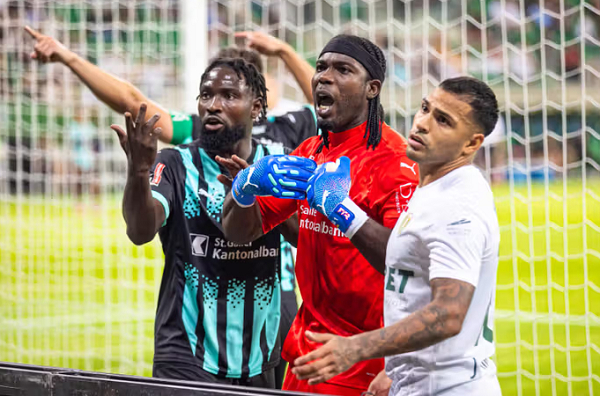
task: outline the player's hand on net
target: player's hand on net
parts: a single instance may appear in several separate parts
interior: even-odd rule
[[[308,380],[309,385],[315,385],[327,381],[333,377],[346,371],[359,361],[358,348],[351,339],[330,334],[322,334],[305,331],[306,337],[311,341],[323,344],[321,347],[295,360],[292,372],[299,380]]]
[[[253,205],[256,196],[272,196],[280,198],[297,199],[306,199],[307,180],[313,175],[317,163],[310,159],[288,155],[271,155],[262,158],[251,166],[240,171],[234,179],[232,187],[232,196],[239,206],[246,207]]]
[[[44,35],[28,26],[25,26],[25,31],[36,41],[33,52],[31,52],[30,57],[43,63],[54,62],[60,62],[66,64],[77,56],[61,43],[52,37]]]
[[[262,32],[256,31],[245,31],[243,32],[236,32],[234,37],[246,39],[246,45],[250,48],[264,55],[271,56],[279,56],[281,52],[285,47],[286,43],[277,38]]]
[[[161,131],[161,127],[155,128],[155,125],[160,118],[160,113],[153,115],[146,123],[145,121],[147,107],[146,103],[142,103],[139,111],[135,120],[133,122],[131,113],[125,112],[125,119],[127,132],[117,125],[111,125],[111,129],[115,131],[119,139],[120,144],[127,156],[129,172],[140,173],[144,174],[149,172],[155,161],[157,150],[157,141]]]

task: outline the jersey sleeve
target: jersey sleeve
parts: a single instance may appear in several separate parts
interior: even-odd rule
[[[370,192],[370,202],[379,222],[389,229],[393,228],[401,213],[405,211],[409,201],[418,185],[418,176],[417,165],[406,157],[402,157],[398,166],[390,166],[390,162],[386,160],[379,170],[372,172],[375,176],[372,181]]]
[[[449,278],[467,282],[477,287],[486,241],[486,229],[483,222],[473,209],[459,203],[451,204],[445,209],[444,213],[436,214],[432,224],[431,231],[425,242],[429,250],[430,266],[430,280],[436,278]]]
[[[177,162],[179,153],[171,149],[165,149],[158,152],[154,165],[150,173],[150,184],[152,197],[162,205],[165,215],[165,221],[163,227],[166,223],[174,204],[174,192],[178,181],[176,169],[178,164]]]
[[[301,110],[289,112],[281,116],[273,117],[269,117],[265,133],[266,137],[291,149],[295,149],[304,141],[310,137],[317,135],[316,118],[313,107],[309,105],[305,105]]]
[[[297,211],[297,201],[290,199],[283,199],[272,197],[257,197],[257,203],[259,206],[262,218],[262,222],[263,232],[266,234],[274,228],[288,219]]]
[[[172,119],[173,135],[170,143],[174,145],[186,144],[198,138],[199,124],[199,118],[195,115],[188,115],[178,112],[170,111],[171,121]]]

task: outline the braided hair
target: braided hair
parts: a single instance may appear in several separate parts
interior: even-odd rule
[[[253,64],[247,62],[241,58],[217,58],[210,63],[201,77],[201,85],[210,71],[220,66],[229,68],[236,72],[239,79],[243,78],[248,86],[251,88],[255,98],[259,99],[262,107],[259,117],[259,123],[266,120],[267,106],[267,90],[265,80],[263,76]]]
[[[367,150],[370,146],[374,150],[381,140],[383,119],[385,115],[383,107],[380,102],[380,94],[375,97],[368,100],[368,113],[364,137],[367,138]],[[385,74],[386,68],[386,59],[381,49],[376,45],[367,39],[361,37],[350,35],[340,35],[339,37],[349,41],[361,47],[371,55],[373,59],[376,59]],[[329,148],[329,131],[323,129],[321,136],[322,141],[317,150],[317,154],[321,152],[324,146]],[[370,80],[374,77],[368,74],[366,82]]]

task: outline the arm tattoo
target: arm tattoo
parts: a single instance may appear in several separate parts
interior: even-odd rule
[[[432,291],[432,301],[427,305],[394,325],[378,330],[356,336],[356,351],[360,354],[361,360],[376,358],[419,350],[440,342],[459,333],[471,301],[475,288],[470,283],[446,278],[437,278],[431,281]]]

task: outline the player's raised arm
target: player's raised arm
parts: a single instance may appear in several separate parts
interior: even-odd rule
[[[155,114],[145,123],[147,108],[144,102],[140,107],[134,123],[131,113],[125,113],[126,127],[126,132],[114,124],[110,127],[117,133],[121,145],[127,157],[127,180],[123,200],[123,214],[127,227],[127,234],[131,241],[137,245],[143,244],[152,240],[166,217],[164,209],[160,202],[152,197],[150,182],[150,171],[154,164],[157,153],[157,138],[160,133],[160,128],[155,128],[161,114]]]
[[[264,55],[271,56],[277,56],[282,59],[286,66],[292,73],[303,92],[308,103],[313,103],[313,99],[311,83],[315,70],[311,65],[298,54],[294,50],[289,44],[277,38],[261,32],[245,31],[247,32],[237,32],[235,36],[245,38],[248,46],[252,49]]]
[[[346,157],[342,157],[335,163],[327,163],[319,166],[314,177],[309,180],[309,186],[307,192],[307,199],[311,207],[317,210],[329,218],[352,242],[360,252],[378,272],[385,273],[385,264],[386,248],[392,230],[368,218],[367,214],[349,198],[349,194],[351,182],[350,177],[350,160]]]
[[[150,115],[158,113],[161,115],[160,120],[156,123],[156,127],[160,127],[162,131],[158,139],[169,144],[172,138],[173,132],[172,122],[168,112],[159,105],[153,102],[146,97],[134,86],[129,82],[112,75],[93,64],[71,51],[57,40],[52,37],[44,35],[28,26],[24,29],[35,41],[31,58],[43,63],[55,62],[64,64],[87,86],[98,99],[115,111],[121,114],[128,112],[136,119],[141,104],[146,103],[148,118],[142,121],[149,121]]]

